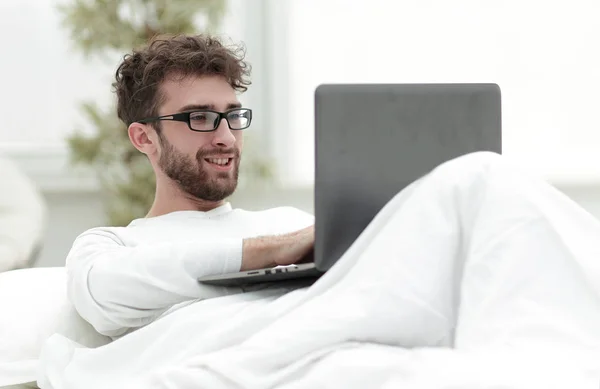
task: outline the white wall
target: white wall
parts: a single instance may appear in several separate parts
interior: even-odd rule
[[[600,186],[567,186],[559,188],[572,199],[578,203],[589,212],[597,218],[600,219]]]
[[[59,193],[45,192],[44,196],[48,207],[48,225],[41,251],[34,266],[38,267],[55,266],[63,266],[68,252],[75,238],[84,231],[90,228],[104,225],[104,215],[101,206],[101,195],[97,192],[67,192]]]

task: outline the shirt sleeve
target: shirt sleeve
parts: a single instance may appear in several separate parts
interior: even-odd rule
[[[80,315],[100,333],[107,336],[118,337],[132,329],[141,327],[150,323],[174,305],[189,300],[210,298],[238,292],[238,289],[201,284],[197,280],[201,276],[240,271],[242,255],[242,239],[225,239],[217,241],[162,242],[154,244],[126,247],[116,234],[106,229],[97,228],[87,231],[77,238],[67,258],[68,286],[69,297]]]

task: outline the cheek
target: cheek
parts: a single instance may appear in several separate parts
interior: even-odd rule
[[[210,147],[210,140],[205,134],[188,131],[187,133],[179,134],[178,136],[171,140],[171,143],[174,148],[181,153],[195,160],[198,150],[203,149]]]
[[[234,135],[236,139],[236,144],[240,151],[242,150],[244,142],[243,135],[244,134],[240,131],[239,133],[234,133]]]

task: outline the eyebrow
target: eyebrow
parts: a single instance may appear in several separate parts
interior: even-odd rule
[[[213,104],[191,104],[183,106],[179,110],[179,112],[184,112],[196,110],[216,110],[216,106]],[[237,102],[235,103],[228,103],[226,109],[227,110],[238,108],[242,107],[241,103]]]

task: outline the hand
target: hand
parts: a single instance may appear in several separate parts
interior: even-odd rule
[[[241,270],[243,271],[271,267],[279,265],[288,265],[296,263],[305,257],[314,248],[314,226],[310,226],[301,230],[283,235],[257,238],[245,239],[243,243],[242,263]]]
[[[288,235],[291,242],[281,247],[281,253],[279,257],[275,259],[276,265],[288,265],[293,264],[301,260],[313,249],[315,240],[314,225],[313,225]]]

